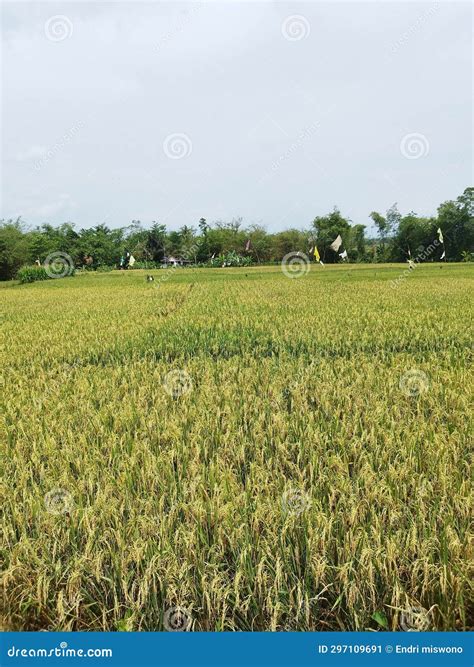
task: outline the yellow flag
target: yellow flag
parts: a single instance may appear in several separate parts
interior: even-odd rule
[[[317,248],[315,245],[314,251],[314,255],[315,259],[319,262],[320,260],[320,256]]]

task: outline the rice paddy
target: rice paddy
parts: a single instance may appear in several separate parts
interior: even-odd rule
[[[473,268],[467,264],[422,265],[395,285],[404,265],[313,266],[307,274],[291,280],[279,268],[154,270],[155,282],[147,283],[145,270],[92,274],[28,285],[1,284],[3,514],[1,623],[6,630],[166,630],[176,609],[188,630],[401,630],[422,609],[424,629],[457,630],[473,629],[472,558],[469,535],[472,512],[471,455]]]

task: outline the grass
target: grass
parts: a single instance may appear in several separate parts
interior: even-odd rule
[[[2,437],[4,480],[1,623],[14,630],[162,630],[170,607],[185,607],[193,630],[327,630],[400,629],[410,609],[425,608],[431,630],[473,629],[472,578],[469,530],[471,513],[469,372],[472,361],[472,269],[471,265],[421,265],[396,288],[393,283],[406,266],[312,266],[309,274],[291,281],[277,268],[155,271],[155,283],[146,283],[144,271],[90,274],[29,285],[1,284],[3,346]]]

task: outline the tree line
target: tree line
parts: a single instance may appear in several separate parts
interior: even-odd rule
[[[147,228],[138,220],[133,220],[129,226],[112,230],[103,223],[77,231],[72,223],[66,222],[58,226],[45,223],[31,230],[20,220],[0,220],[0,280],[13,279],[21,266],[44,262],[50,253],[59,252],[69,254],[76,266],[86,265],[94,269],[117,267],[123,254],[132,253],[139,266],[160,265],[166,257],[185,258],[190,264],[221,265],[222,259],[229,258],[227,264],[279,262],[289,252],[310,253],[311,248],[317,247],[322,261],[327,264],[341,261],[339,254],[329,247],[339,234],[349,262],[405,262],[410,257],[434,261],[440,259],[434,254],[428,257],[424,251],[437,236],[437,228],[442,230],[447,261],[474,261],[474,187],[469,187],[455,200],[443,202],[433,217],[420,217],[414,211],[402,216],[395,203],[384,215],[374,210],[370,215],[377,232],[376,237],[367,237],[365,224],[353,224],[336,208],[324,216],[317,216],[306,230],[290,229],[270,234],[260,224],[244,225],[241,218],[209,224],[205,218],[201,218],[195,227],[184,225],[178,230],[167,230],[165,225],[155,221]]]

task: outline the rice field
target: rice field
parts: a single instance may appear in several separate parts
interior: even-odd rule
[[[3,504],[1,625],[12,630],[384,630],[420,629],[449,630],[473,629],[471,515],[473,267],[466,264],[422,265],[394,285],[405,265],[312,266],[308,274],[291,280],[278,268],[156,270],[150,284],[142,271],[87,274],[30,285],[0,285],[3,381],[1,403],[2,488]]]

